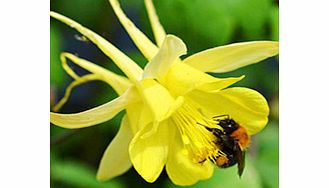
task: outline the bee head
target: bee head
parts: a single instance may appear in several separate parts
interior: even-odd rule
[[[224,130],[227,134],[230,134],[236,130],[238,130],[236,129],[240,126],[232,119],[226,118],[228,119],[225,119],[218,122],[220,123],[218,123]]]

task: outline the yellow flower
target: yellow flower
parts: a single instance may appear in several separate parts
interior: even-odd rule
[[[68,53],[62,53],[61,58],[63,67],[74,80],[67,88],[64,98],[55,106],[54,111],[58,111],[68,98],[72,89],[81,84],[94,80],[101,80],[112,86],[119,96],[110,102],[83,112],[70,114],[63,114],[51,112],[50,118],[52,123],[58,126],[71,129],[82,128],[95,125],[109,120],[123,110],[127,111],[121,122],[119,131],[106,150],[100,163],[96,179],[107,180],[122,174],[132,166],[147,182],[155,182],[165,166],[169,178],[177,185],[191,185],[200,180],[208,179],[212,175],[214,166],[209,159],[202,163],[199,162],[219,152],[219,148],[214,143],[216,137],[204,127],[218,128],[217,122],[212,119],[213,116],[227,114],[244,127],[249,135],[257,134],[267,124],[269,111],[268,104],[262,95],[252,89],[237,87],[227,88],[245,77],[217,78],[209,75],[204,72],[221,73],[231,71],[244,66],[259,62],[278,53],[278,43],[269,41],[243,42],[209,49],[183,59],[179,58],[188,51],[182,40],[175,36],[166,34],[156,15],[152,0],[145,0],[146,6],[156,41],[156,45],[149,39],[126,17],[117,0],[109,0],[121,23],[141,52],[149,61],[144,70],[128,57],[109,42],[92,31],[70,19],[52,11],[51,16],[75,29],[95,44],[124,72],[127,77],[120,76],[97,65]],[[79,76],[67,66],[67,58],[91,73],[84,76]]]

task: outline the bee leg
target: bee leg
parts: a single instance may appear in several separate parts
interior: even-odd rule
[[[210,128],[198,122],[196,123],[200,125],[201,125],[207,129],[207,130],[211,132],[217,137],[219,137],[223,134],[224,134],[220,129],[214,128]]]
[[[212,156],[208,159],[213,163],[216,164],[216,160],[214,156]]]
[[[210,128],[206,127],[206,129],[212,133],[214,134],[212,135],[214,135],[218,138],[219,138],[224,134],[220,129],[214,128]]]
[[[203,163],[208,159],[206,158],[201,161],[199,161],[199,163]]]

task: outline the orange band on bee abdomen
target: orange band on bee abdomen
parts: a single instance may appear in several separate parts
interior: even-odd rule
[[[250,136],[247,134],[246,129],[241,126],[239,126],[239,128],[232,133],[231,136],[236,139],[237,139],[240,146],[242,150],[244,150],[249,146],[250,142]]]

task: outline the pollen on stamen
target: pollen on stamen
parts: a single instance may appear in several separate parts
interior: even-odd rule
[[[195,163],[201,163],[207,160],[215,160],[219,155],[223,155],[219,147],[216,143],[218,138],[212,134],[207,128],[221,128],[217,124],[217,122],[212,119],[207,117],[204,115],[192,105],[186,102],[181,108],[176,111],[172,118],[178,129],[179,130],[184,147],[187,152],[185,154],[189,156],[191,160]]]

